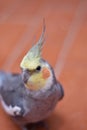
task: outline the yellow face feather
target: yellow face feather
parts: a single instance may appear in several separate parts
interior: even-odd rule
[[[38,73],[32,74],[32,75],[29,79],[26,85],[28,86],[26,87],[32,90],[38,90],[44,87],[46,82],[47,81],[43,78],[42,73],[41,71],[40,73]]]
[[[50,70],[46,67],[42,67],[42,68],[39,72],[35,70],[31,70],[30,74],[31,72],[31,75],[28,80],[26,84],[25,84],[27,88],[31,89],[32,90],[38,90],[44,87],[45,86],[48,79],[51,75],[51,74]]]

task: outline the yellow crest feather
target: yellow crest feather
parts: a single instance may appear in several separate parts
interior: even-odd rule
[[[41,36],[39,40],[29,51],[24,57],[20,65],[21,68],[27,68],[32,69],[30,70],[36,69],[37,66],[40,65],[40,61],[39,63],[41,56],[42,48],[44,41],[45,25],[44,21],[43,24],[43,30]]]

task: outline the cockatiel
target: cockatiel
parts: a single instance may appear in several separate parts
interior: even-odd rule
[[[42,45],[43,47],[44,41],[45,26],[44,24],[43,29],[41,36],[39,40],[29,51],[24,57],[20,65],[22,72],[21,74],[16,74],[6,73],[2,71],[0,71],[0,95],[1,103],[4,109],[20,126],[24,126],[30,123],[36,123],[41,121],[48,117],[51,114],[55,107],[58,101],[63,98],[64,94],[64,93],[63,89],[61,85],[56,79],[53,69],[49,63],[43,59],[42,58],[41,54],[42,50]]]

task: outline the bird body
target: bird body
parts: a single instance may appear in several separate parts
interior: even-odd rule
[[[44,119],[50,115],[54,108],[60,98],[62,98],[63,91],[61,87],[61,85],[56,82],[54,82],[56,83],[48,88],[50,89],[43,89],[38,91],[34,91],[30,90],[29,89],[25,87],[20,74],[13,74],[2,72],[0,72],[0,93],[2,104],[3,107],[8,114],[15,119],[18,124],[23,125],[28,124],[26,123],[31,123],[40,121]],[[62,90],[62,95],[61,93]]]
[[[44,39],[45,25],[44,25],[42,34],[39,40],[30,50],[24,57],[21,62],[20,66],[22,70],[23,71],[19,74],[6,73],[2,71],[0,71],[0,97],[2,105],[5,111],[19,124],[23,126],[24,125],[29,123],[33,123],[38,122],[43,120],[51,114],[55,107],[58,101],[63,98],[64,94],[64,93],[63,89],[61,85],[56,79],[54,71],[50,64],[41,57],[42,46],[44,42]]]

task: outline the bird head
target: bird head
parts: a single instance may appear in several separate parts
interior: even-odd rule
[[[52,83],[52,73],[50,65],[44,60],[43,60],[41,55],[42,53],[41,54],[42,50],[42,47],[44,43],[44,39],[45,27],[45,23],[43,26],[43,30],[41,36],[39,40],[29,51],[24,57],[20,65],[20,66],[22,70],[22,78],[24,82],[25,86],[31,90],[38,90],[42,88],[50,86]],[[50,85],[47,85],[48,84]]]

